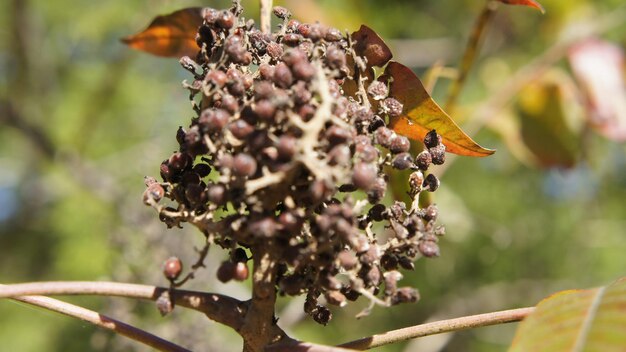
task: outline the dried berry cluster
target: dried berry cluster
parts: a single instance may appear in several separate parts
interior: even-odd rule
[[[232,257],[217,270],[219,280],[246,279],[249,274],[244,264],[262,248],[275,264],[275,286],[280,294],[294,295],[307,294],[304,310],[320,323],[325,324],[331,319],[330,311],[317,300],[323,295],[327,303],[340,306],[363,295],[374,301],[388,305],[416,301],[419,296],[414,288],[398,287],[399,268],[411,269],[417,256],[433,257],[439,254],[437,239],[444,229],[435,225],[438,210],[433,204],[421,210],[417,201],[421,191],[435,191],[440,183],[433,174],[424,175],[430,164],[443,164],[445,157],[445,147],[434,130],[424,140],[426,149],[415,157],[410,154],[410,141],[386,127],[388,120],[402,114],[403,104],[389,95],[388,82],[373,79],[366,57],[360,55],[356,40],[334,28],[291,20],[287,9],[276,7],[273,13],[284,22],[275,33],[267,34],[254,28],[254,22],[243,20],[239,5],[227,10],[204,9],[204,24],[199,29],[197,40],[201,50],[196,58],[183,57],[180,64],[194,75],[193,83],[186,83],[196,115],[187,129],[179,128],[176,137],[181,148],[160,165],[162,183],[148,177],[144,201],[159,210],[161,220],[171,227],[187,221],[201,229],[210,241],[230,251]],[[384,169],[414,170],[409,179],[413,203],[408,205],[397,201],[388,206],[382,203],[388,184]],[[170,198],[174,206],[159,205],[161,198]],[[166,273],[172,282],[180,273]]]

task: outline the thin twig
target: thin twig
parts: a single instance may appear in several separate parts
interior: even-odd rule
[[[11,299],[36,306],[56,312],[88,322],[102,328],[109,330],[161,351],[182,352],[189,352],[190,350],[163,339],[146,331],[88,309],[47,297],[39,296],[20,296]]]
[[[477,55],[480,47],[480,42],[484,35],[486,29],[497,9],[498,5],[496,1],[489,0],[485,5],[473,28],[461,61],[458,70],[458,74],[456,78],[452,83],[448,94],[448,98],[444,106],[444,110],[450,113],[454,107]]]
[[[0,285],[0,298],[11,298],[30,295],[91,295],[120,297],[144,299],[154,301],[160,297],[163,292],[169,291],[176,305],[196,310],[205,314],[209,318],[237,330],[241,327],[243,320],[244,303],[232,297],[211,293],[181,290],[145,285],[110,282],[68,281],[61,281],[57,282],[37,282],[7,285]]]
[[[423,324],[391,331],[345,343],[338,346],[339,347],[361,350],[365,350],[410,339],[448,332],[500,324],[520,321],[527,317],[535,308],[533,307],[522,308],[469,316]]]
[[[272,4],[272,0],[260,0],[260,14],[261,32],[268,34],[271,32],[271,24]]]

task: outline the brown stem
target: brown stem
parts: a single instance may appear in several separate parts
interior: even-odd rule
[[[444,110],[450,113],[454,108],[461,91],[465,83],[470,70],[474,62],[480,47],[480,42],[490,21],[495,13],[498,5],[496,1],[489,0],[485,5],[474,26],[468,41],[458,70],[458,74],[456,78],[452,83],[448,94],[448,98],[444,106]]]
[[[284,332],[276,325],[276,321],[274,313],[276,300],[276,290],[275,286],[277,269],[275,260],[271,257],[272,249],[272,244],[269,242],[254,247],[252,251],[253,256],[252,297],[248,304],[247,310],[242,328],[238,331],[244,340],[243,351],[258,352],[263,351],[266,346],[284,339],[289,339]]]
[[[21,296],[12,298],[14,300],[29,304],[53,311],[88,322],[97,326],[114,332],[161,351],[182,352],[190,352],[190,350],[163,339],[148,332],[91,310],[61,301],[47,297],[37,296]]]
[[[196,310],[205,314],[208,318],[237,330],[242,326],[245,307],[244,303],[231,297],[217,294],[173,289],[144,285],[109,282],[38,282],[8,285],[0,285],[0,298],[11,298],[29,295],[90,295],[111,296],[152,300],[157,300],[164,292],[169,291],[172,298],[177,305]]]
[[[369,349],[414,338],[467,329],[520,321],[529,315],[536,308],[532,307],[523,308],[487,313],[446,320],[423,324],[386,332],[381,334],[363,338],[342,344],[337,347],[340,347],[361,350]]]
[[[272,4],[272,0],[260,0],[260,14],[261,32],[268,34],[271,32],[271,24]]]

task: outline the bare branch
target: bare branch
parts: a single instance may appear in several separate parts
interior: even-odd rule
[[[190,352],[190,350],[163,339],[148,332],[91,310],[61,301],[47,297],[37,296],[23,296],[11,298],[17,301],[40,307],[91,323],[97,326],[117,333],[161,351],[182,352]],[[0,288],[5,288],[1,284]]]
[[[8,285],[0,285],[0,298],[11,298],[29,295],[87,295],[110,296],[143,299],[156,301],[164,291],[169,291],[172,298],[177,305],[196,310],[205,314],[208,318],[228,326],[238,331],[243,323],[243,316],[245,309],[245,303],[231,297],[217,294],[165,288],[145,285],[108,282],[38,282]]]
[[[345,343],[338,346],[351,349],[364,350],[415,338],[448,332],[457,331],[467,329],[520,321],[529,315],[536,308],[532,307],[522,308],[469,316],[423,324],[391,331]]]

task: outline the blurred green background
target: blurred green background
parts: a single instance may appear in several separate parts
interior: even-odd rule
[[[200,245],[203,237],[191,228],[166,231],[152,210],[142,205],[143,175],[158,175],[159,162],[177,148],[175,133],[179,125],[187,126],[192,111],[180,82],[188,77],[175,60],[157,58],[125,48],[118,39],[143,29],[154,16],[190,6],[227,7],[228,1],[137,0],[133,1],[37,0],[8,0],[0,3],[0,284],[44,280],[109,280],[165,285],[160,264],[171,255],[194,261],[194,245]],[[357,321],[354,317],[367,303],[362,301],[334,311],[334,320],[325,328],[302,316],[302,299],[280,299],[278,313],[281,324],[297,338],[322,343],[333,344],[421,322],[536,304],[541,298],[557,290],[603,285],[625,275],[626,265],[626,146],[593,133],[587,125],[575,132],[559,130],[575,140],[569,167],[540,167],[520,138],[520,119],[532,109],[514,99],[495,111],[474,139],[499,152],[485,159],[463,158],[448,161],[436,199],[447,234],[440,243],[443,254],[438,259],[417,261],[415,272],[406,273],[403,283],[419,288],[423,299],[415,305],[375,309],[372,315]],[[297,19],[320,22],[353,31],[363,22],[371,26],[392,46],[396,59],[415,69],[422,78],[435,62],[456,67],[473,23],[484,4],[483,0],[394,1],[352,0],[274,1],[291,8]],[[547,14],[520,7],[500,7],[486,36],[485,44],[453,116],[460,124],[472,123],[473,113],[506,86],[518,70],[564,38],[616,11],[623,0],[541,0]],[[2,299],[0,303],[0,351],[138,351],[147,349],[76,320]],[[195,312],[181,309],[162,319],[153,304],[122,299],[70,298],[74,301],[161,335],[194,350],[235,351],[241,349],[238,335]],[[385,347],[378,351],[502,351],[513,338],[515,323],[431,337]],[[207,261],[208,265],[186,288],[226,293],[245,300],[249,296],[247,284],[217,284],[214,272],[223,255],[214,250]],[[624,48],[626,40],[623,10],[616,24],[598,36]],[[442,78],[435,87],[435,100],[444,102],[449,80]],[[550,70],[569,77],[567,61],[559,58]],[[256,1],[243,1],[247,17],[258,18]],[[568,107],[581,105],[577,99],[560,101]]]

